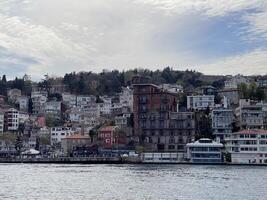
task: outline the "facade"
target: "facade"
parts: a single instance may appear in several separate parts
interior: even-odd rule
[[[168,92],[175,93],[181,93],[183,92],[183,88],[182,85],[176,84],[162,84],[161,86],[163,90],[170,91]]]
[[[262,109],[262,105],[257,102],[247,99],[241,99],[239,103],[239,106],[240,107],[236,108],[235,113],[237,118],[238,124],[241,129],[262,129],[263,127],[263,123],[264,117]]]
[[[32,104],[33,110],[32,109],[33,114],[39,115],[37,114],[41,115],[45,113],[45,104],[47,100],[48,93],[44,91],[36,91],[31,93]]]
[[[131,88],[124,87],[126,88],[123,88],[121,93],[119,95],[119,101],[121,106],[129,107],[131,110],[132,112],[133,108],[133,90],[129,89]]]
[[[231,159],[232,163],[267,163],[267,130],[243,130],[239,132],[233,133],[226,138],[225,150],[231,154]]]
[[[215,105],[214,100],[214,95],[198,95],[196,96],[187,96],[187,109],[190,110],[205,110],[208,106],[210,109],[214,108]]]
[[[217,108],[212,111],[211,120],[212,118],[212,129],[213,133],[217,139],[222,140],[224,140],[225,135],[232,133],[234,118],[234,114],[233,110],[229,109],[219,108]]]
[[[63,102],[67,107],[69,109],[76,107],[76,97],[77,99],[76,95],[71,94],[67,93],[63,93],[62,96],[62,100]]]
[[[77,96],[77,101],[76,99],[77,103],[77,107],[82,108],[86,107],[88,104],[95,103],[96,101],[96,97],[92,95],[88,96]]]
[[[220,96],[225,97],[228,99],[230,105],[238,105],[239,101],[239,94],[238,89],[223,89],[225,90],[220,90],[218,93]]]
[[[203,138],[193,143],[189,143],[185,146],[187,146],[187,158],[190,162],[197,163],[221,163],[222,161],[222,152],[223,144],[215,142],[210,139],[204,138]]]
[[[19,111],[19,124],[24,124],[29,118],[29,114],[26,112]]]
[[[67,136],[64,138],[62,138],[61,144],[65,155],[68,156],[70,156],[73,152],[74,148],[81,147],[85,146],[90,144],[91,140],[89,136],[89,135],[78,134],[74,134],[74,135]]]
[[[202,89],[202,94],[205,95],[216,95],[217,93],[217,89],[215,87],[211,86],[203,86]]]
[[[226,81],[225,82],[225,89],[237,89],[239,84],[243,83],[245,84],[249,84],[249,80],[243,76],[239,74],[235,76]]]
[[[4,132],[4,115],[5,115],[4,111],[1,110],[0,113],[0,134],[1,136]]]
[[[158,136],[165,137],[163,136],[169,137],[171,133],[168,126],[169,114],[171,112],[177,112],[177,94],[171,93],[155,85],[147,83],[147,79],[142,77],[137,76],[133,78],[134,100],[133,104],[134,124],[134,136],[138,142],[145,145],[146,150],[164,151],[168,149],[168,145]],[[153,135],[153,139],[151,138]]]
[[[19,98],[18,96],[17,102],[19,105],[19,110],[22,111],[28,111],[29,103],[29,97],[25,96],[20,96]]]
[[[108,126],[106,127],[102,127],[99,131],[98,138],[103,142],[102,146],[107,149],[111,149],[113,146],[114,145],[118,144],[117,141],[117,133],[116,133],[118,129],[118,127],[116,126]]]
[[[50,131],[51,131],[51,145],[61,144],[61,140],[66,137],[69,136],[73,135],[76,131],[75,129],[68,127],[52,127]]]
[[[5,114],[5,126],[7,131],[17,131],[19,126],[19,111],[17,109],[11,108],[7,110]]]
[[[50,102],[46,102],[45,105],[45,114],[50,116],[55,119],[60,119],[61,117],[61,102],[59,101],[48,101]]]

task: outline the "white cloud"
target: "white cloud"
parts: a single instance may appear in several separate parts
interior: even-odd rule
[[[191,28],[185,26],[203,26],[203,24],[192,23],[193,18],[188,16],[193,16],[201,18],[217,18],[225,16],[231,13],[251,9],[261,10],[262,13],[247,14],[243,19],[249,25],[245,27],[243,35],[250,38],[267,37],[266,32],[267,28],[264,20],[267,16],[264,8],[264,0],[164,0],[81,0],[77,1],[69,0],[0,0],[0,46],[16,55],[16,59],[0,57],[0,65],[9,61],[13,64],[21,64],[19,70],[23,70],[35,77],[41,77],[46,73],[59,75],[75,70],[100,71],[104,68],[115,68],[124,69],[136,67],[147,67],[151,69],[161,68],[167,66],[186,66],[178,69],[185,69],[189,66],[196,66],[207,58],[201,58],[191,51],[190,41],[183,41],[183,37]],[[262,73],[266,71],[262,66],[267,62],[264,58],[266,52],[262,50],[256,50],[243,55],[227,57],[218,61],[212,61],[196,69],[208,73],[231,73],[241,69],[237,68],[234,69],[226,67],[241,64],[240,68],[252,73],[249,69],[250,66],[258,67],[258,72]],[[179,43],[165,43],[169,32],[175,37]],[[256,59],[252,63],[248,62],[254,55]],[[217,65],[226,66],[219,69],[213,66]],[[37,62],[27,62],[26,57]],[[1,68],[4,72],[9,69]]]
[[[267,51],[262,49],[257,49],[253,51],[235,56],[227,57],[212,63],[204,64],[202,64],[198,67],[196,69],[208,74],[218,74],[218,70],[222,74],[237,74],[241,73],[245,75],[252,75],[263,74],[261,75],[267,74]]]

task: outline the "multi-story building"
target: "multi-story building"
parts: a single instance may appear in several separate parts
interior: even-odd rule
[[[195,96],[187,96],[187,109],[190,110],[203,110],[207,109],[208,106],[210,109],[214,108],[215,103],[214,102],[214,95],[197,95]]]
[[[138,76],[133,78],[134,98],[134,135],[138,138],[140,143],[144,145],[146,151],[185,151],[185,144],[193,139],[195,134],[194,133],[195,128],[194,117],[193,113],[177,113],[177,93],[172,93],[161,88],[155,85],[147,83],[143,78]]]
[[[75,129],[68,127],[52,127],[50,131],[51,131],[51,145],[61,144],[61,141],[62,139],[72,135],[76,132],[76,129]]]
[[[6,126],[5,130],[10,131],[17,131],[19,127],[19,111],[17,109],[12,108],[8,109],[5,113],[5,128]]]
[[[183,92],[183,86],[178,84],[162,84],[161,86],[163,89],[168,91],[172,93],[179,93]]]
[[[63,93],[62,96],[62,101],[67,107],[69,109],[76,107],[76,97],[77,99],[76,95],[71,94],[67,93]]]
[[[19,124],[24,124],[29,118],[29,114],[27,112],[19,111]]]
[[[33,109],[33,111],[32,109],[33,114],[38,114],[36,115],[40,114],[40,115],[45,113],[45,104],[47,100],[48,93],[45,91],[34,91],[36,92],[32,92],[31,96],[32,102],[33,106],[32,104]]]
[[[77,96],[77,101],[76,99],[77,103],[77,107],[82,108],[86,107],[88,104],[95,103],[96,101],[96,97],[92,95],[88,95],[90,96]]]
[[[121,90],[123,91],[119,94],[119,102],[121,106],[129,107],[131,110],[132,112],[133,108],[133,90],[127,87],[125,87]]]
[[[0,134],[1,136],[4,132],[4,118],[5,112],[1,110],[0,111]]]
[[[219,108],[215,108],[212,112],[211,119],[212,117],[212,129],[213,133],[217,139],[222,140],[224,140],[225,135],[232,133],[234,118],[234,114],[233,110],[229,109]]]
[[[187,158],[190,162],[197,163],[221,163],[222,161],[222,152],[223,144],[216,142],[212,141],[211,139],[203,138],[193,143],[189,143],[185,146],[187,146]]]
[[[262,129],[263,127],[263,121],[264,117],[263,116],[262,105],[255,101],[249,100],[251,99],[241,99],[239,103],[239,107],[237,109],[236,107],[235,113],[237,118],[238,124],[241,129]]]
[[[59,101],[48,101],[50,102],[46,102],[45,105],[45,114],[50,116],[55,119],[60,119],[61,117],[61,102]]]
[[[267,130],[241,130],[243,131],[233,133],[228,136],[225,140],[226,142],[225,146],[225,150],[231,154],[231,162],[234,163],[267,163]]]

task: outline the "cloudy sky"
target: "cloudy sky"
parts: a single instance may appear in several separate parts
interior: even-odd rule
[[[153,69],[161,69],[168,66],[181,70],[194,69],[207,74],[267,74],[267,0],[144,0],[0,0],[0,75],[5,74],[10,78],[17,76],[21,76],[26,73],[37,79],[47,73],[51,75],[62,75],[67,72],[78,71],[92,71],[99,72],[103,69],[126,69],[138,67]]]

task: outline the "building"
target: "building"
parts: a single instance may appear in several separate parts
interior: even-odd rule
[[[82,108],[86,107],[88,104],[95,103],[96,101],[96,97],[92,95],[88,95],[90,96],[77,96],[76,102],[77,106],[77,107]]]
[[[45,105],[45,113],[48,117],[48,115],[52,117],[54,119],[60,120],[61,118],[61,107],[62,109],[61,104],[63,104],[59,101],[48,101],[50,102],[46,102]]]
[[[153,84],[148,83],[148,78],[137,76],[132,79],[133,85],[133,91],[134,99],[133,103],[134,125],[134,134],[135,138],[139,143],[144,144],[147,138],[148,138],[154,134],[154,136],[164,135],[168,136],[170,133],[168,125],[169,115],[170,112],[177,112],[177,107],[178,99],[176,93],[171,93]],[[157,146],[153,149],[157,151],[159,150],[163,151],[168,148],[166,148],[164,141],[159,140],[159,142],[157,138]],[[150,141],[154,144],[156,141]],[[147,144],[146,148],[150,149]],[[155,145],[151,145],[154,147],[155,147]]]
[[[8,100],[11,102],[16,102],[17,100],[21,95],[21,90],[15,88],[13,89],[8,90]]]
[[[74,135],[67,136],[61,140],[61,145],[63,149],[65,155],[67,156],[71,156],[73,152],[74,149],[78,147],[81,147],[89,145],[91,143],[91,139],[90,139],[89,135],[77,134],[72,134]]]
[[[76,95],[71,94],[67,93],[63,93],[62,96],[62,101],[67,107],[69,109],[76,107],[76,97],[77,99]]]
[[[236,108],[235,112],[237,119],[238,122],[238,126],[242,129],[262,129],[263,127],[264,114],[262,110],[262,105],[255,101],[248,99],[240,99],[239,103],[239,107]]]
[[[0,111],[0,134],[1,136],[4,132],[4,118],[5,112],[1,110]]]
[[[187,96],[187,109],[190,110],[203,110],[207,109],[208,106],[210,109],[214,108],[215,103],[214,100],[214,95],[197,95],[195,96]]]
[[[36,91],[31,93],[32,104],[33,110],[32,109],[33,114],[40,115],[44,114],[45,112],[45,104],[47,100],[48,93],[45,91]]]
[[[238,105],[239,101],[239,93],[238,89],[224,89],[222,90],[221,90],[217,93],[222,97],[226,97],[228,99],[229,103],[229,105],[234,106]]]
[[[99,130],[98,137],[103,143],[102,142],[102,147],[106,148],[107,149],[111,149],[114,145],[118,145],[117,141],[118,141],[116,137],[117,137],[117,135],[118,127],[116,126],[105,126],[107,127],[103,127]]]
[[[19,111],[17,109],[12,108],[8,109],[5,113],[5,130],[10,131],[17,131],[19,127]]]
[[[183,91],[183,89],[182,85],[176,84],[162,84],[160,87],[164,90],[168,91],[172,93],[182,93]]]
[[[29,118],[30,117],[28,113],[27,112],[19,111],[19,124],[24,124]]]
[[[233,133],[228,136],[225,140],[226,141],[225,148],[226,152],[230,153],[231,155],[231,162],[234,163],[267,163],[267,130],[241,130],[243,131]]]
[[[17,102],[19,105],[19,110],[22,111],[28,111],[29,103],[29,97],[25,96],[20,96],[19,98],[18,96]]]
[[[204,138],[203,138],[193,143],[189,143],[186,145],[187,149],[187,158],[190,162],[197,163],[221,163],[222,161],[222,152],[223,144],[215,142],[210,139]]]
[[[234,118],[234,114],[233,110],[229,109],[221,108],[215,108],[212,112],[211,116],[212,122],[212,131],[216,138],[220,141],[220,140],[224,140],[225,136],[225,135],[232,133]]]
[[[237,89],[238,87],[238,85],[242,84],[240,83],[249,84],[249,80],[243,76],[239,74],[225,81],[225,89]]]
[[[61,140],[66,137],[69,136],[73,135],[76,131],[75,129],[68,127],[52,127],[50,131],[51,131],[51,145],[61,144]]]
[[[127,87],[123,87],[122,90],[122,91],[119,95],[119,102],[121,106],[125,107],[129,107],[132,113],[133,107],[133,90]]]
[[[202,89],[202,94],[205,95],[214,95],[214,97],[217,93],[217,89],[215,87],[211,86],[203,86]]]

